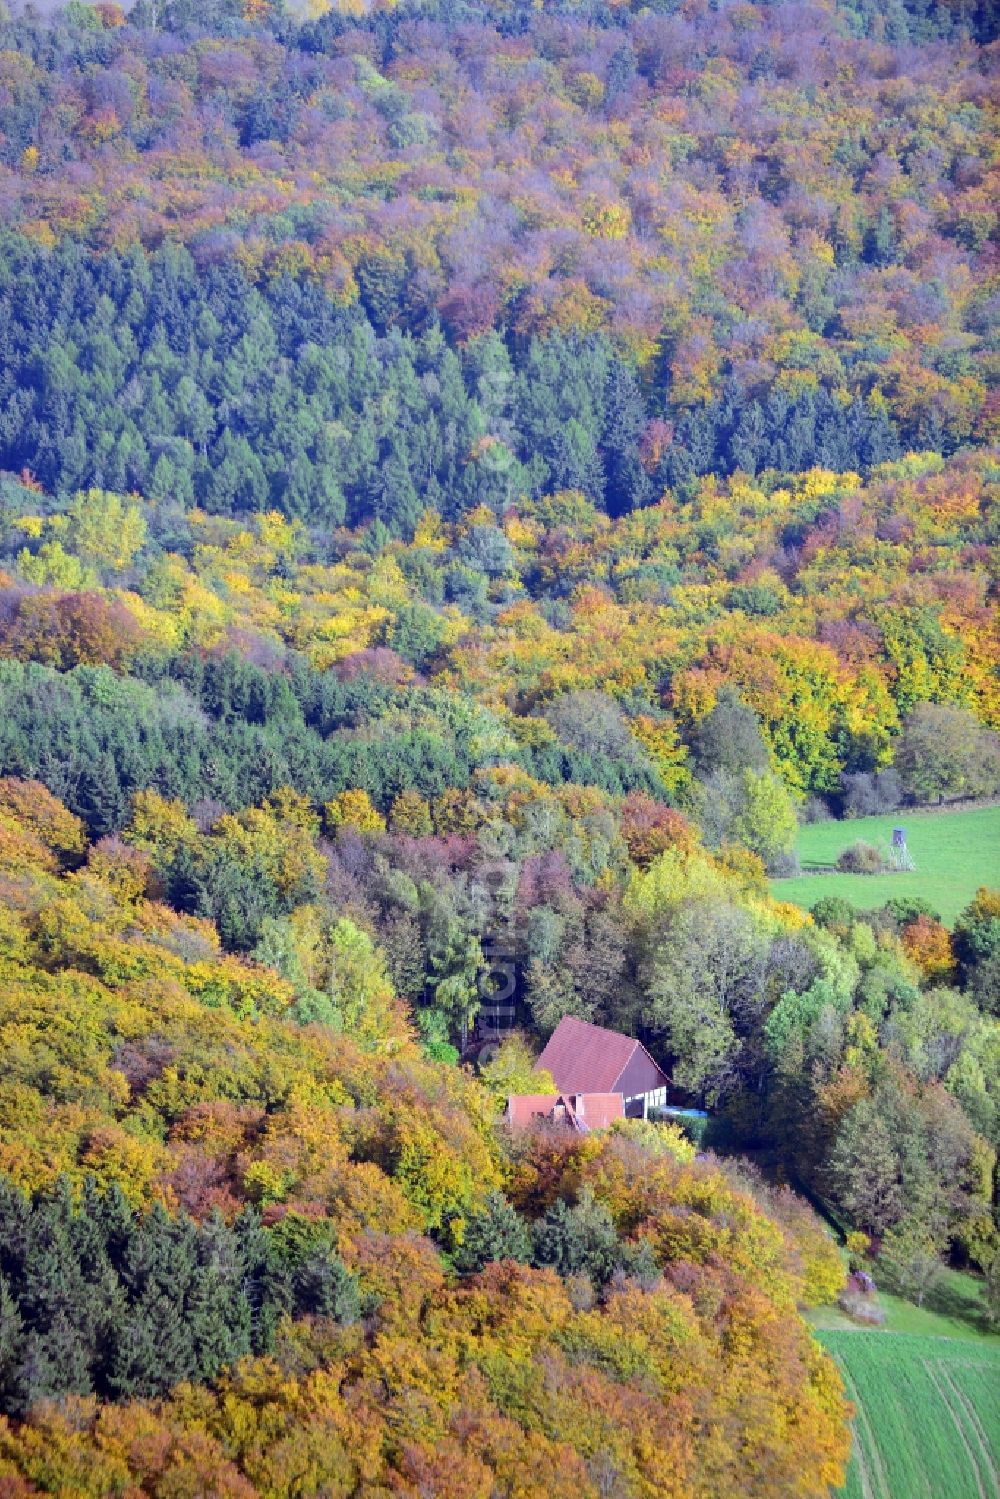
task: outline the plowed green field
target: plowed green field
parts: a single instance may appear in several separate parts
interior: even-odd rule
[[[1000,1494],[1000,1345],[876,1332],[823,1331],[818,1336],[838,1361],[856,1411],[853,1452],[844,1499],[997,1499]]]

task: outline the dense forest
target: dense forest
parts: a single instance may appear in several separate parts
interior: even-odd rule
[[[870,1265],[917,1299],[946,1261],[978,1276],[1000,1321],[1000,893],[984,884],[951,927],[920,898],[783,904],[768,880],[796,873],[800,825],[938,805],[1000,796],[997,12],[989,0],[554,3],[190,0],[74,1],[50,15],[0,6],[0,1490],[2,1495],[517,1499],[820,1499],[842,1482],[850,1444],[843,1381],[801,1315],[843,1295],[846,1266]],[[633,1119],[592,1134],[508,1131],[506,1097],[540,1089],[533,1059],[566,1014],[640,1037],[705,1128]],[[499,1044],[478,1029],[501,993],[515,1026]]]
[[[616,516],[711,473],[821,467],[862,472],[916,448],[943,452],[996,437],[994,252],[998,191],[990,65],[993,7],[777,5],[546,6],[406,5],[297,23],[267,0],[194,6],[138,2],[127,21],[114,5],[68,6],[51,25],[26,14],[3,25],[0,83],[0,221],[30,241],[5,243],[0,291],[5,349],[0,463],[62,493],[93,485],[172,497],[222,514],[275,507],[322,525],[375,517],[406,536],[428,503],[447,515],[573,487]]]

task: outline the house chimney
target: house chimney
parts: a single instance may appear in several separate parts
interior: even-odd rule
[[[584,1101],[584,1094],[578,1094],[574,1096],[573,1103],[574,1108],[579,1117],[583,1117],[585,1112]]]

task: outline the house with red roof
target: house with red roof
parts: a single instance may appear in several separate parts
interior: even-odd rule
[[[648,1117],[649,1109],[666,1105],[669,1080],[641,1043],[633,1038],[566,1015],[559,1023],[537,1061],[536,1068],[550,1073],[562,1095],[621,1095],[625,1117]]]
[[[623,1097],[619,1094],[563,1094],[517,1095],[509,1097],[504,1118],[511,1129],[520,1130],[546,1124],[569,1129],[577,1133],[588,1133],[592,1130],[606,1127],[615,1120],[624,1117]]]

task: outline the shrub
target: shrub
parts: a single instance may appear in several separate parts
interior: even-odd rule
[[[836,862],[837,870],[845,873],[868,874],[878,874],[884,872],[888,863],[886,854],[879,848],[866,842],[859,840],[842,851]]]
[[[838,1307],[855,1322],[870,1326],[882,1326],[886,1319],[886,1313],[873,1297],[855,1288],[852,1279],[838,1299]]]

